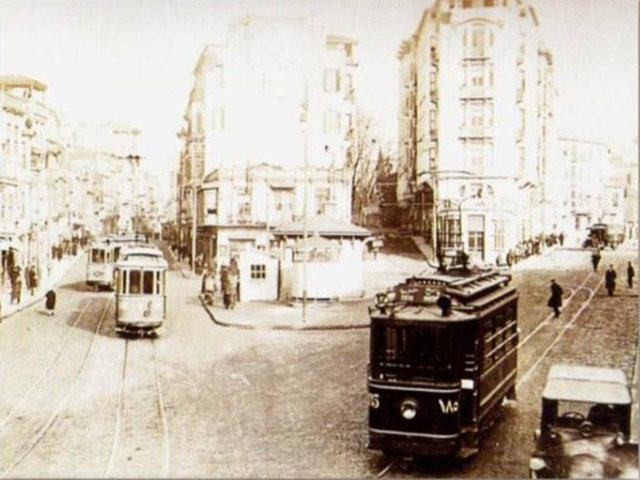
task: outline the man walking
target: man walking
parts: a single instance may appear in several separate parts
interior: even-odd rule
[[[550,287],[551,295],[548,301],[548,306],[553,309],[555,318],[558,318],[560,314],[560,310],[562,306],[562,299],[563,289],[556,283],[555,279],[552,279]]]
[[[635,272],[631,262],[629,260],[627,270],[627,276],[628,288],[633,288],[633,279],[635,275]]]
[[[596,272],[598,267],[598,265],[601,259],[601,256],[599,246],[594,252],[592,255],[591,259],[593,267],[594,272]]]
[[[617,274],[611,264],[605,274],[605,286],[608,292],[608,296],[613,296],[614,290],[615,292]]]

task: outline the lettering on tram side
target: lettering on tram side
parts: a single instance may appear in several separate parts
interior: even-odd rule
[[[442,413],[447,414],[457,413],[459,406],[459,402],[457,401],[447,400],[446,403],[442,399],[438,399],[438,402],[442,411]]]

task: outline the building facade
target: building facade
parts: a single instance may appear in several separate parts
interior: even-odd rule
[[[321,26],[313,24],[303,18],[268,18],[248,16],[230,26],[225,44],[207,45],[198,59],[194,72],[194,82],[187,105],[184,125],[179,136],[183,143],[176,183],[177,220],[181,252],[190,258],[199,231],[193,223],[202,207],[198,200],[204,183],[210,183],[214,175],[222,188],[226,188],[226,179],[255,175],[257,165],[292,168],[295,172],[289,180],[296,183],[302,165],[334,172],[339,178],[348,178],[345,168],[355,155],[354,144],[356,73],[356,42],[352,39],[330,34]],[[253,209],[244,225],[265,226],[265,220]],[[219,216],[220,227],[228,224],[227,219]],[[229,188],[243,189],[242,182]],[[202,228],[211,228],[211,223],[202,223]],[[204,254],[211,251],[198,249],[198,253]],[[277,175],[287,177],[285,170]]]
[[[241,167],[216,169],[207,176],[198,191],[198,246],[197,251],[203,255],[205,263],[212,265],[214,260],[219,264],[228,264],[231,258],[246,250],[269,251],[274,229],[286,223],[303,220],[305,213],[307,217],[322,215],[344,222],[349,222],[351,213],[351,177],[345,169],[314,167],[302,167],[286,168],[274,165],[262,164],[246,168]]]
[[[416,233],[424,237],[434,250],[441,250],[445,255],[463,249],[475,260],[493,263],[497,257],[521,242],[555,230],[558,226],[544,213],[554,210],[558,188],[545,180],[553,176],[550,160],[554,151],[553,98],[553,57],[539,39],[539,22],[534,8],[522,0],[439,0],[429,9],[425,10],[415,33],[401,45],[398,54],[400,73],[398,201],[403,213],[403,221]]]
[[[557,142],[558,148],[557,179],[564,186],[563,190],[560,229],[565,235],[569,244],[576,246],[581,245],[587,234],[587,228],[595,223],[606,222],[610,205],[605,205],[605,187],[608,182],[611,153],[609,148],[605,143],[601,142],[565,137],[559,137]]]
[[[22,76],[9,75],[0,77],[0,143],[2,150],[0,161],[0,241],[4,258],[11,247],[19,265],[35,265],[39,272],[43,272],[51,257],[51,247],[56,241],[58,236],[70,234],[68,219],[66,213],[69,191],[64,172],[60,169],[64,153],[60,137],[60,120],[58,114],[47,104],[46,95],[47,85],[37,80]]]

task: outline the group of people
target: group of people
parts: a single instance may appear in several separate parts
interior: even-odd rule
[[[548,301],[548,306],[553,309],[554,315],[556,318],[560,315],[562,308],[562,302],[563,288],[552,278],[550,287],[551,295]],[[612,264],[611,263],[605,273],[605,288],[607,291],[609,297],[614,296],[616,286],[617,274]],[[635,275],[635,270],[630,260],[627,266],[627,285],[630,290],[633,286]],[[592,263],[594,272],[596,272],[601,258],[601,254],[598,248],[592,255]]]
[[[539,235],[533,238],[518,243],[513,249],[509,249],[505,256],[505,263],[500,255],[497,259],[496,262],[498,266],[505,264],[509,267],[516,264],[525,259],[533,255],[538,255],[542,253],[544,246],[551,247],[557,244],[563,247],[564,241],[564,234],[560,233],[559,235],[552,234],[547,236]]]
[[[229,266],[222,266],[220,269],[220,282],[223,304],[226,309],[233,309],[238,301],[239,285],[240,281],[239,268],[238,263],[236,258],[232,258]],[[214,299],[218,288],[216,280],[216,269],[215,262],[212,269],[205,266],[202,277],[201,292],[205,298],[205,302],[209,305],[213,305]]]

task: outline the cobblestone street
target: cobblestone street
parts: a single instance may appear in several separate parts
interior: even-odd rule
[[[169,319],[159,339],[122,339],[114,334],[111,294],[88,291],[81,281],[84,266],[79,263],[72,268],[60,290],[62,308],[53,319],[40,313],[39,305],[16,314],[0,326],[0,355],[7,381],[0,397],[0,470],[8,477],[97,477],[160,477],[357,477],[376,476],[390,461],[367,449],[367,394],[368,330],[304,331],[245,330],[216,326],[208,317],[197,298],[198,280],[171,273]],[[414,461],[403,470],[393,466],[388,476],[526,477],[528,459],[533,447],[533,431],[538,421],[541,389],[549,366],[557,362],[622,367],[630,379],[635,358],[637,333],[637,290],[630,291],[620,280],[615,298],[606,297],[601,287],[585,308],[590,290],[601,284],[603,271],[591,275],[586,252],[557,251],[552,255],[566,258],[567,270],[528,268],[513,274],[520,291],[521,340],[531,337],[521,346],[517,402],[508,403],[503,420],[492,430],[477,457],[462,463]],[[562,316],[537,327],[550,315],[546,302],[550,275],[565,288],[567,300]],[[614,263],[619,273],[630,254],[606,252],[603,264]],[[562,333],[553,349],[544,351]],[[160,383],[155,383],[155,366]]]

